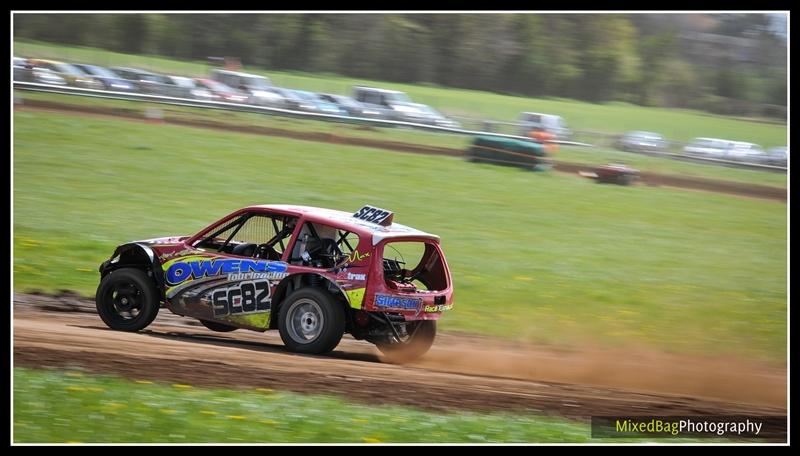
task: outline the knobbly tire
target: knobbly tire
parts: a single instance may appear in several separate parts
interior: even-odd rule
[[[381,343],[375,344],[384,355],[384,359],[391,363],[404,363],[413,361],[423,356],[430,348],[435,340],[436,332],[436,320],[421,320],[416,323],[416,327],[412,329],[413,333],[407,340],[399,343]]]
[[[339,343],[345,331],[345,314],[344,309],[331,294],[321,289],[308,287],[294,291],[280,307],[278,326],[281,338],[288,349],[295,352],[310,354],[322,354],[332,351]]]
[[[110,329],[135,332],[145,328],[155,319],[160,307],[159,296],[154,283],[144,270],[134,268],[121,268],[108,273],[101,281],[98,287],[95,300],[98,314]]]

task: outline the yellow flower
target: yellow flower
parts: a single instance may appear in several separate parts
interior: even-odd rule
[[[363,437],[362,439],[364,443],[381,443],[381,440],[378,439],[373,437]]]

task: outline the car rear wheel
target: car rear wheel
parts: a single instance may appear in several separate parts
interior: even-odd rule
[[[292,293],[281,307],[279,313],[279,331],[282,339],[287,348],[295,352],[313,354],[320,354],[329,352],[337,346],[343,336],[345,328],[345,315],[343,307],[328,292],[315,288],[303,288]]]
[[[407,338],[399,342],[391,343],[382,342],[375,344],[384,355],[386,361],[393,363],[403,363],[412,361],[419,358],[429,351],[435,339],[437,326],[435,320],[422,320],[411,323],[407,323],[406,330],[408,334]]]
[[[159,310],[159,300],[158,293],[154,284],[144,271],[136,268],[123,268],[111,272],[102,279],[96,293],[96,305],[98,313],[102,320],[112,329],[124,331],[138,331],[148,326],[155,318]]]
[[[207,328],[213,331],[218,332],[230,332],[239,329],[238,327],[228,325],[213,321],[205,320],[200,319],[201,324]]]

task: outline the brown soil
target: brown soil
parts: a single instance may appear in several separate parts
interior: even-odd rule
[[[249,125],[234,125],[207,120],[167,118],[161,121],[147,121],[219,130],[284,137],[295,139],[359,146],[406,152],[454,156],[463,156],[465,151],[458,149],[432,146],[394,141],[346,136],[331,133],[313,132],[302,132],[278,128]],[[787,201],[787,189],[769,186],[676,175],[666,175],[643,171],[640,175],[640,183],[653,186],[664,186],[721,193],[782,201]],[[124,118],[145,122],[140,111],[100,106],[83,106],[40,100],[26,100],[20,105],[15,105],[15,109],[36,110],[89,114],[104,117]],[[553,170],[575,174],[581,171],[593,169],[593,165],[553,161]]]
[[[573,417],[596,415],[723,415],[727,414],[786,415],[786,367],[732,359],[691,358],[655,353],[627,353],[595,350],[565,351],[471,335],[441,334],[431,351],[421,360],[409,365],[384,364],[373,345],[346,337],[333,353],[325,356],[308,356],[286,352],[276,332],[259,333],[242,330],[231,333],[213,333],[194,320],[177,316],[164,309],[152,325],[138,334],[110,331],[96,315],[92,301],[65,292],[58,296],[14,294],[13,361],[15,366],[38,367],[82,368],[93,372],[118,374],[130,378],[219,387],[263,387],[307,393],[339,395],[358,402],[403,404],[429,409],[506,410],[515,409]]]

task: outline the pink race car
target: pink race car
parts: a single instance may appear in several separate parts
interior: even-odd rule
[[[278,329],[285,345],[292,351],[318,354],[333,351],[345,333],[375,344],[384,353],[400,360],[409,360],[423,355],[433,343],[436,333],[436,320],[453,306],[453,287],[451,275],[437,236],[395,223],[392,212],[366,205],[354,214],[306,206],[264,205],[244,208],[225,217],[192,236],[168,237],[127,243],[117,247],[112,257],[100,265],[101,281],[96,294],[98,314],[111,329],[129,331],[140,331],[153,321],[162,305],[178,315],[196,318],[210,330],[226,332],[241,328],[259,331]]]

